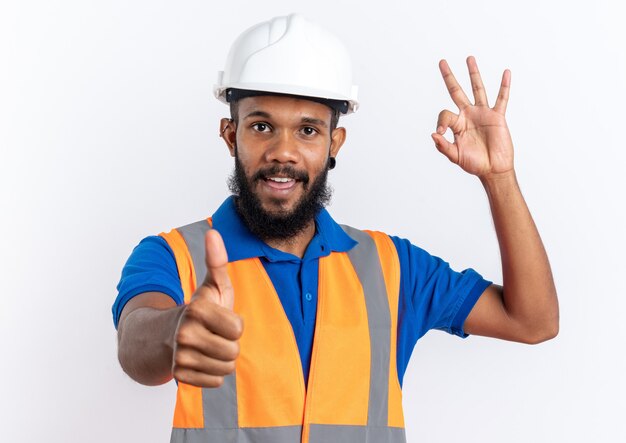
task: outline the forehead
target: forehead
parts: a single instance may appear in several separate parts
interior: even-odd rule
[[[254,96],[241,99],[238,104],[238,112],[239,118],[245,119],[250,114],[258,116],[259,113],[263,113],[275,118],[294,118],[299,120],[302,118],[313,118],[322,120],[329,123],[332,113],[331,109],[327,106],[323,104],[305,99],[285,96]]]

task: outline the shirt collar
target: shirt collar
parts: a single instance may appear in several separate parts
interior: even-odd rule
[[[225,200],[212,217],[213,227],[219,231],[224,241],[230,262],[256,257],[264,257],[271,261],[300,261],[299,257],[280,251],[269,246],[251,232],[242,221],[236,210],[233,195]],[[332,218],[326,209],[322,209],[315,218],[316,228],[316,233],[307,248],[303,260],[310,260],[329,255],[331,251],[336,252],[345,252],[353,248],[358,243],[347,235],[343,229]]]

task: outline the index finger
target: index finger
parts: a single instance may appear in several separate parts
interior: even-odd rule
[[[439,68],[449,93],[454,103],[461,109],[471,105],[471,103],[458,83],[445,59],[442,59],[439,63]]]

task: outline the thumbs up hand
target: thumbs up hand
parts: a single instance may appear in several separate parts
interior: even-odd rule
[[[178,323],[174,338],[172,373],[175,379],[184,383],[202,387],[219,387],[223,382],[223,377],[235,371],[235,361],[239,353],[239,340],[243,330],[242,318],[233,311],[234,293],[227,269],[228,257],[222,238],[217,231],[211,230],[206,233],[205,240],[207,275],[202,285],[196,289],[189,304],[185,308]]]

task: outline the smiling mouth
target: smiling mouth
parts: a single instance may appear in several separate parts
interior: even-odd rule
[[[295,181],[295,179],[287,177],[269,177],[265,179],[280,183],[285,183],[291,181]]]
[[[287,190],[293,188],[297,184],[298,180],[290,177],[265,177],[264,182],[271,188],[277,190]]]

